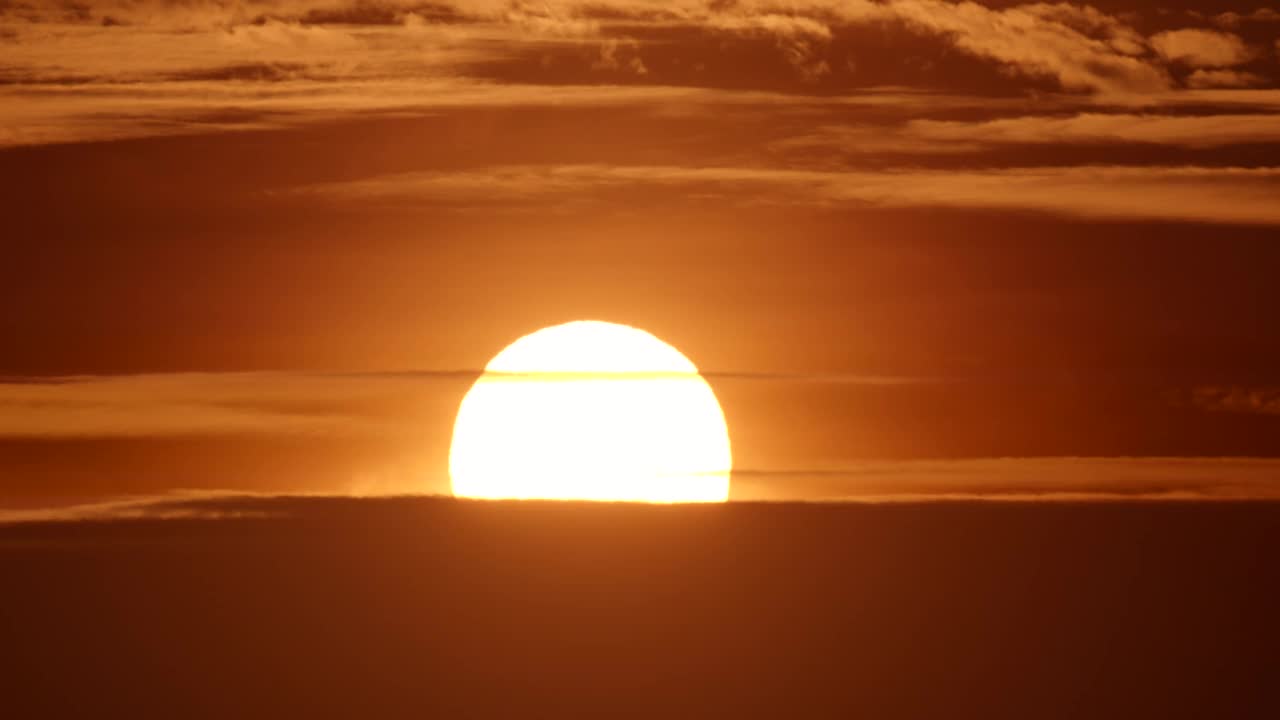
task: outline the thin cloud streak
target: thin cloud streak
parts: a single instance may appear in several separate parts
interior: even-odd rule
[[[1025,105],[1021,102],[890,88],[870,88],[835,98],[767,92],[664,85],[562,85],[510,84],[456,77],[338,81],[299,77],[263,83],[198,80],[115,83],[85,86],[74,84],[0,85],[0,149],[6,147],[259,130],[279,130],[353,119],[428,117],[463,109],[537,108],[584,109],[604,107],[634,108],[657,114],[691,115],[700,113],[745,112],[844,113],[861,109],[915,113]]]
[[[1052,144],[1072,143],[1091,144],[1108,143],[1149,144],[1196,148],[1212,148],[1235,144],[1280,142],[1280,118],[1267,114],[1189,116],[1084,113],[1066,117],[1028,116],[968,123],[953,121],[920,120],[909,122],[904,132],[910,139],[924,143],[976,143],[982,146],[1002,144]]]
[[[825,470],[735,469],[732,502],[838,502],[871,503],[994,502],[1221,502],[1280,500],[1280,459],[1244,458],[1168,458],[1026,457],[907,461],[868,461]],[[287,516],[298,501],[310,504],[358,500],[365,502],[433,502],[432,496],[398,491],[332,495],[309,493],[269,494],[209,491],[175,491],[153,496],[130,497],[60,507],[0,509],[0,524],[100,522],[127,520],[256,519]]]
[[[40,523],[109,522],[132,520],[215,520],[277,517],[281,513],[260,509],[249,509],[241,507],[221,507],[225,503],[254,498],[268,498],[273,496],[259,494],[218,491],[175,491],[161,495],[121,498],[90,503],[75,504],[66,506],[16,509],[0,509],[0,525]],[[291,497],[308,497],[303,494]]]
[[[1280,387],[1201,386],[1180,394],[1174,398],[1175,405],[1189,407],[1208,412],[1234,413],[1256,415],[1280,415]]]
[[[207,435],[294,435],[392,437],[411,436],[420,426],[418,402],[442,389],[457,396],[485,372],[481,369],[362,373],[186,373],[23,379],[11,378],[0,382],[0,438],[135,438]],[[790,373],[706,372],[698,374],[714,382],[750,382],[882,386],[943,382],[932,378]],[[682,373],[574,373],[487,373],[488,379],[516,382],[566,382],[676,379],[692,377]]]
[[[694,88],[667,87],[507,85],[460,79],[441,79],[369,81],[348,83],[295,80],[264,85],[206,82],[139,83],[89,88],[74,86],[0,87],[0,147],[249,130],[282,129],[351,118],[424,116],[456,108],[645,105],[677,103],[692,107],[730,103],[758,103],[768,105],[783,99],[766,93],[734,93]]]
[[[998,209],[1050,213],[1091,218],[1173,220],[1266,225],[1280,224],[1280,205],[1273,201],[1280,190],[1280,168],[1138,167],[1097,166],[938,171],[912,169],[838,172],[757,167],[703,167],[574,165],[500,167],[474,171],[411,173],[300,188],[293,192],[366,202],[380,200],[390,203],[429,203],[457,207],[509,208],[557,197],[581,203],[596,194],[620,193],[647,187],[674,189],[743,203],[855,207],[864,206]]]
[[[385,419],[358,412],[361,407],[387,401],[397,389],[393,384],[354,380],[339,384],[299,374],[198,374],[194,373],[60,378],[50,382],[11,382],[0,385],[0,437],[31,438],[118,437],[148,437],[216,434],[383,434],[393,429]]]
[[[820,469],[772,468],[734,471],[734,497],[747,500],[785,500],[804,499],[882,502],[960,499],[1027,500],[1139,500],[1146,499],[1211,500],[1245,500],[1280,499],[1280,459],[1242,458],[1188,458],[1014,457],[941,460],[867,461]]]
[[[1238,144],[1280,143],[1280,123],[1275,115],[1262,113],[1195,115],[1173,115],[1083,112],[1072,115],[1027,115],[972,121],[915,119],[896,125],[855,124],[822,126],[809,133],[776,141],[769,146],[782,161],[795,154],[852,157],[888,153],[926,157],[982,153],[1010,145],[1153,146],[1194,149],[1214,149]]]
[[[1187,86],[1193,88],[1248,88],[1264,86],[1268,84],[1267,79],[1254,73],[1232,70],[1198,69],[1187,78]]]
[[[1123,98],[1094,98],[1090,101],[1097,106],[1141,108],[1145,109],[1164,108],[1170,109],[1211,107],[1221,111],[1280,111],[1280,89],[1270,88],[1193,88],[1184,90]]]

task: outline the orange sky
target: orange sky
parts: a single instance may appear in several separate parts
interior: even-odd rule
[[[466,2],[0,2],[0,326],[0,506],[190,488],[322,492],[440,491],[451,418],[472,374],[506,343],[538,327],[584,317],[635,324],[674,344],[709,374],[729,418],[743,497],[977,494],[1271,494],[1264,478],[1280,454],[1280,333],[1274,320],[1280,265],[1280,14],[1245,3],[970,4],[930,0]]]

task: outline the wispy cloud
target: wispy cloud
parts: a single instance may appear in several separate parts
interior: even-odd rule
[[[1235,66],[1249,61],[1254,54],[1240,37],[1229,33],[1204,29],[1185,29],[1159,33],[1151,38],[1151,45],[1156,52],[1167,61],[1198,68]]]
[[[732,501],[746,502],[824,502],[905,503],[963,501],[1012,502],[1122,502],[1149,501],[1182,502],[1280,500],[1280,459],[1220,458],[1035,457],[1031,458],[981,458],[916,461],[868,461],[821,469],[735,469],[733,476]],[[267,494],[209,491],[178,491],[54,507],[0,510],[0,524],[86,522],[129,520],[215,520],[274,517],[291,514],[311,505],[362,498],[364,502],[438,502],[422,496],[396,491],[386,492],[357,490],[347,494]]]
[[[1198,108],[1211,107],[1222,111],[1247,109],[1253,111],[1280,111],[1280,90],[1271,88],[1259,89],[1220,89],[1192,88],[1190,89],[1126,98],[1120,101],[1121,106],[1152,108]],[[1109,104],[1116,99],[1104,99],[1100,98],[1096,100],[1100,104]]]
[[[1268,84],[1267,79],[1254,73],[1232,70],[1197,69],[1189,75],[1186,82],[1189,88],[1242,88],[1259,87]]]
[[[493,107],[579,107],[680,104],[689,110],[728,103],[770,105],[791,100],[766,93],[734,93],[710,89],[663,86],[567,86],[513,85],[453,78],[344,82],[295,79],[263,84],[205,81],[157,82],[85,87],[76,85],[0,86],[0,117],[8,121],[0,127],[0,147],[169,135],[287,128],[351,117],[420,116],[462,108]]]
[[[1213,23],[1218,26],[1232,29],[1251,24],[1274,23],[1280,23],[1280,11],[1266,7],[1259,7],[1252,11],[1243,13],[1230,11],[1219,14],[1212,18]]]
[[[273,517],[280,514],[279,510],[266,507],[250,508],[241,505],[246,500],[270,498],[272,496],[221,491],[174,491],[160,495],[127,497],[88,503],[81,503],[61,506],[18,509],[0,509],[0,524],[91,522],[131,520],[212,520]]]
[[[294,373],[286,372],[192,373],[86,376],[0,380],[0,438],[145,438],[199,435],[325,435],[394,437],[413,434],[421,424],[421,408],[428,400],[444,398],[455,404],[463,391],[485,371],[481,369],[370,373]],[[739,382],[884,386],[941,382],[936,378],[797,373],[767,373],[711,370],[699,373],[716,382]],[[665,379],[685,376],[677,373],[488,373],[490,381],[545,382]]]
[[[747,500],[839,499],[874,502],[949,500],[1138,500],[1142,499],[1193,500],[1280,499],[1280,459],[1222,458],[1170,458],[1026,457],[904,461],[866,461],[822,469],[802,470],[782,468],[751,471],[734,470],[734,497]]]
[[[218,374],[178,373],[146,375],[76,377],[0,383],[0,437],[148,437],[185,435],[266,434],[382,434],[395,431],[395,424],[386,411],[415,383],[397,376],[378,378],[277,373],[244,373]]]
[[[977,142],[985,144],[1102,143],[1155,144],[1197,148],[1208,148],[1241,143],[1268,143],[1280,141],[1280,128],[1276,116],[1267,114],[1209,115],[1152,115],[1083,113],[1072,116],[1028,116],[967,123],[962,122],[922,120],[909,123],[905,131],[914,139],[927,142]]]
[[[1164,115],[1121,113],[1080,113],[1073,115],[1033,115],[974,121],[913,119],[899,126],[867,125],[826,126],[811,133],[775,143],[775,147],[782,150],[804,149],[853,154],[893,151],[914,154],[976,152],[998,145],[1021,144],[1124,144],[1161,145],[1194,148],[1212,148],[1235,144],[1280,142],[1280,123],[1272,114]]]
[[[888,5],[892,12],[912,25],[951,39],[958,48],[1005,64],[1021,73],[1053,76],[1064,88],[1113,93],[1149,92],[1169,88],[1171,81],[1164,69],[1142,57],[1142,45],[1138,35],[1122,23],[1088,8],[1070,6],[1053,8],[1040,5],[1017,6],[1002,10],[991,9],[972,3],[953,3],[936,0],[899,0]]]
[[[1190,407],[1209,412],[1221,412],[1266,415],[1280,415],[1280,388],[1271,387],[1219,386],[1202,386],[1190,390],[1175,397],[1175,404]]]
[[[543,202],[552,197],[580,203],[618,197],[644,187],[680,190],[685,197],[711,197],[749,203],[837,206],[984,208],[1044,212],[1087,217],[1184,220],[1252,224],[1280,224],[1280,207],[1273,201],[1280,188],[1280,168],[1140,167],[1052,167],[1048,168],[932,171],[908,169],[873,172],[859,171],[839,172],[751,167],[617,166],[577,165],[499,167],[473,171],[412,173],[304,188],[296,192],[365,201],[431,203],[460,207],[519,208],[524,202]]]

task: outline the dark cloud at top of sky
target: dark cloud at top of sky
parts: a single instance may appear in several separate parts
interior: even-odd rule
[[[93,25],[99,16],[125,26],[102,29],[95,34],[115,37],[135,33],[138,42],[160,42],[165,32],[228,33],[239,27],[348,29],[383,28],[361,42],[395,42],[395,36],[415,36],[428,42],[483,43],[502,38],[521,62],[530,55],[539,64],[538,47],[554,52],[557,44],[585,46],[598,56],[581,64],[581,68],[608,66],[599,61],[625,43],[634,48],[633,68],[665,68],[661,81],[669,81],[677,62],[685,84],[715,78],[725,65],[737,67],[743,76],[760,75],[740,66],[744,60],[776,72],[787,70],[797,87],[859,87],[904,81],[937,87],[955,83],[954,64],[982,63],[1033,90],[1047,82],[1067,90],[1126,94],[1164,90],[1175,85],[1163,61],[1235,65],[1252,53],[1238,37],[1212,27],[1167,30],[1149,37],[1123,17],[1076,5],[1019,5],[998,9],[934,0],[832,3],[817,0],[777,8],[767,3],[720,4],[691,1],[669,4],[624,0],[602,3],[559,2],[539,5],[480,1],[445,4],[394,2],[344,4],[302,1],[273,3],[128,4],[87,7],[68,16],[62,4],[10,6],[5,15],[55,27],[65,23]],[[17,27],[33,39],[67,37],[61,32]],[[978,77],[990,87],[997,79],[989,73]],[[891,68],[907,73],[893,78]],[[293,42],[305,42],[296,32]]]
[[[888,87],[996,100],[1024,98],[1049,111],[1064,101],[1156,108],[1197,101],[1209,113],[1233,102],[1228,92],[1271,87],[1276,68],[1272,37],[1244,36],[1203,19],[1180,26],[1147,20],[1166,17],[1149,11],[1130,13],[1069,4],[980,5],[931,0],[724,4],[690,0],[674,3],[627,0],[533,4],[479,0],[446,3],[283,0],[276,2],[115,3],[71,6],[58,2],[8,3],[0,14],[10,45],[0,76],[6,100],[0,146],[285,127],[378,113],[393,115],[475,104],[524,104],[557,88],[575,88],[574,102],[610,101],[622,86],[649,89],[654,101],[681,104],[678,88],[698,88],[739,94],[741,104],[760,91],[821,103]],[[1193,101],[1191,93],[1225,90]]]

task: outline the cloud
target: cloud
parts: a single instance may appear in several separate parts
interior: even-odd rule
[[[536,107],[562,110],[625,106],[659,115],[708,115],[730,111],[745,115],[767,112],[776,117],[859,111],[925,113],[972,109],[1000,109],[1011,102],[970,96],[909,91],[899,88],[864,90],[852,95],[819,97],[770,92],[661,85],[503,83],[449,76],[408,79],[341,79],[316,77],[307,65],[260,62],[173,73],[165,80],[105,83],[0,84],[0,147],[191,134],[291,128],[352,118],[431,116],[458,109]],[[642,76],[648,68],[622,43],[613,53],[600,53],[598,68],[631,77]],[[1047,98],[1040,106],[1052,107],[1057,104]]]
[[[1234,29],[1250,23],[1265,23],[1280,22],[1280,12],[1271,8],[1262,7],[1248,13],[1241,13],[1230,11],[1219,14],[1212,18],[1214,24],[1225,28]]]
[[[126,26],[146,25],[190,31],[287,19],[317,24],[382,25],[401,25],[409,15],[423,15],[439,20],[457,19],[451,4],[418,0],[251,0],[247,2],[236,0],[96,0],[92,3],[80,3],[63,0],[24,0],[17,2],[0,4],[0,15],[46,24],[102,25],[104,20]]]
[[[1171,86],[1166,71],[1142,57],[1146,45],[1140,33],[1119,19],[1087,6],[1031,4],[997,9],[970,2],[949,2],[945,0],[888,0],[882,3],[865,0],[803,0],[782,5],[767,2],[709,3],[684,3],[675,23],[735,31],[742,34],[768,33],[780,39],[779,48],[793,60],[813,65],[823,44],[854,28],[881,28],[890,24],[994,63],[1016,75],[1053,78],[1064,88],[1115,94],[1157,91]],[[614,3],[614,7],[625,7],[627,3]],[[804,43],[800,49],[790,43]]]
[[[345,81],[292,78],[264,84],[196,79],[179,81],[120,83],[86,86],[70,84],[0,86],[0,147],[217,132],[288,128],[352,117],[427,115],[450,109],[485,107],[563,107],[640,106],[693,111],[700,107],[753,104],[771,107],[808,100],[763,93],[744,93],[687,87],[653,86],[504,84],[447,77],[418,79]],[[294,72],[287,66],[241,66],[210,71],[223,75]],[[867,97],[868,104],[911,102],[911,97],[872,94]]]
[[[1058,23],[1078,31],[1088,37],[1103,40],[1114,50],[1124,55],[1139,56],[1146,53],[1147,44],[1142,34],[1124,20],[1119,17],[1105,13],[1090,5],[1074,5],[1063,2],[1049,4],[1045,3],[1030,3],[1019,5],[1020,9],[1043,20]]]
[[[343,80],[405,78],[456,74],[451,68],[508,55],[502,47],[489,42],[496,34],[483,28],[461,29],[449,26],[399,27],[393,30],[364,27],[338,27],[271,20],[256,24],[242,24],[189,31],[151,25],[105,28],[98,26],[16,26],[14,40],[6,47],[1,79],[10,84],[155,82],[170,79],[183,80],[189,73],[250,64],[285,64],[298,67],[300,74],[317,79]]]
[[[33,0],[0,5],[5,60],[0,66],[0,146],[285,127],[365,114],[464,104],[446,96],[485,84],[509,88],[515,104],[526,87],[532,93],[617,96],[616,89],[595,84],[606,82],[651,88],[654,107],[683,88],[737,87],[782,92],[835,109],[869,82],[928,88],[960,81],[987,95],[1008,95],[1054,87],[1111,103],[1163,103],[1177,88],[1165,62],[1194,66],[1186,92],[1260,86],[1268,81],[1257,67],[1248,73],[1220,70],[1252,57],[1240,37],[1219,31],[1193,28],[1160,33],[1149,41],[1160,53],[1153,55],[1135,19],[1085,5],[1036,3],[1000,8],[943,0],[768,0],[551,0],[543,3],[518,0],[260,0],[250,3],[221,0],[113,0],[90,4]],[[900,62],[883,63],[885,33],[893,34],[904,56]],[[1042,108],[1063,103],[1063,99],[1038,95]],[[585,86],[574,92],[552,89],[570,83]],[[1009,98],[987,97],[993,107]]]
[[[1280,415],[1280,388],[1268,387],[1215,386],[1205,386],[1192,389],[1181,397],[1175,398],[1175,405],[1186,406],[1209,412],[1238,413],[1260,415]]]
[[[364,435],[396,432],[396,420],[388,410],[401,404],[397,399],[420,390],[421,383],[412,379],[257,373],[231,374],[178,373],[168,374],[55,378],[50,380],[0,383],[0,437],[52,438],[270,434],[331,434]]]
[[[1171,86],[1165,71],[1145,57],[1145,40],[1128,22],[1088,6],[1032,4],[994,10],[974,3],[939,0],[801,0],[781,4],[756,0],[728,3],[705,0],[654,2],[647,0],[554,0],[547,2],[476,0],[430,3],[395,0],[344,3],[331,0],[268,0],[251,4],[220,2],[107,2],[71,15],[62,3],[37,0],[14,14],[57,29],[43,35],[59,40],[72,29],[108,44],[127,38],[135,49],[144,43],[200,44],[205,37],[230,34],[268,34],[298,43],[310,31],[336,42],[345,35],[361,43],[377,42],[400,47],[400,59],[407,69],[420,61],[409,41],[431,39],[417,48],[417,55],[443,45],[522,58],[521,46],[535,46],[548,40],[575,41],[627,40],[628,30],[664,28],[678,32],[664,34],[653,49],[676,44],[706,45],[725,35],[772,39],[776,56],[796,70],[799,80],[810,83],[832,72],[826,49],[837,39],[851,37],[850,52],[858,50],[857,36],[849,33],[860,28],[876,32],[888,24],[994,63],[1016,75],[1053,78],[1065,88],[1110,93],[1150,92]],[[157,52],[132,52],[121,57],[156,58]],[[110,18],[119,26],[103,28],[102,19]],[[367,64],[377,58],[355,58]],[[83,70],[92,69],[86,57]]]
[[[703,167],[574,165],[570,166],[510,166],[462,172],[431,172],[400,174],[296,189],[297,193],[323,195],[351,200],[494,209],[544,205],[553,198],[568,212],[584,202],[633,199],[635,190],[646,188],[673,191],[686,198],[717,198],[734,202],[847,207],[851,206],[973,208],[1044,212],[1094,218],[1149,219],[1280,225],[1280,207],[1273,201],[1280,186],[1279,168],[1139,167],[1056,167],[1025,169],[957,170],[818,171],[759,167]]]
[[[1222,458],[1146,458],[1040,457],[902,461],[868,461],[815,470],[767,469],[734,473],[734,498],[746,500],[846,500],[870,502],[902,502],[949,500],[1057,501],[1102,500],[1231,500],[1280,499],[1280,459]]]
[[[130,497],[63,506],[20,509],[0,509],[0,525],[39,523],[64,523],[136,520],[212,520],[277,517],[283,515],[282,509],[268,507],[266,503],[256,508],[244,506],[247,501],[268,499],[273,496],[244,493],[197,491],[178,491],[152,496]]]
[[[287,372],[183,373],[0,379],[0,438],[122,438],[230,435],[298,435],[392,436],[414,434],[429,400],[459,401],[465,388],[482,374],[483,368],[374,373],[291,373]],[[721,372],[704,370],[699,374],[724,382],[773,382],[884,386],[940,382],[935,378],[818,374]],[[617,379],[618,373],[491,373],[492,378],[518,382],[551,382]],[[662,373],[624,373],[625,378],[671,377]]]
[[[1002,144],[1094,144],[1098,143],[1151,144],[1195,148],[1211,148],[1234,144],[1280,142],[1280,123],[1275,115],[1265,114],[1208,115],[1148,115],[1117,113],[1082,113],[1070,116],[1025,116],[974,122],[927,120],[910,121],[900,132],[904,144],[916,146],[921,153],[936,147],[943,150],[953,146],[976,148]],[[839,127],[825,132],[799,139],[799,143],[834,146],[841,143]]]
[[[825,469],[735,469],[732,496],[734,502],[825,502],[904,503],[963,501],[1018,502],[1251,501],[1280,499],[1280,458],[1251,458],[1012,457],[906,461],[865,461]],[[59,507],[0,510],[0,524],[97,522],[127,520],[208,520],[281,517],[305,511],[309,507],[346,502],[425,503],[458,501],[400,492],[335,494],[264,494],[210,491],[175,491],[157,495],[127,497]]]
[[[760,15],[738,16],[729,15],[713,16],[708,19],[708,25],[712,28],[740,36],[761,36],[773,39],[779,52],[788,64],[792,66],[803,80],[812,83],[831,72],[830,66],[821,53],[834,37],[829,25],[809,17],[766,13]]]
[[[1164,70],[1133,54],[1137,47],[1136,35],[1117,21],[1102,22],[1096,13],[1078,9],[1055,9],[1034,5],[995,10],[971,2],[953,3],[938,0],[897,0],[888,4],[892,12],[911,26],[950,38],[959,49],[1004,63],[1021,73],[1049,75],[1056,78],[1064,88],[1115,94],[1158,91],[1169,87],[1170,81]],[[1092,29],[1101,36],[1096,38],[1080,27],[1082,19],[1092,18]]]
[[[1226,89],[1187,89],[1154,94],[1140,97],[1136,96],[1122,99],[1119,103],[1102,99],[1095,99],[1095,105],[1111,107],[1118,105],[1122,107],[1197,109],[1211,107],[1221,111],[1233,111],[1241,109],[1252,111],[1280,111],[1280,90],[1272,88],[1262,89],[1249,89],[1230,88]]]
[[[573,12],[573,8],[564,3],[528,2],[513,0],[500,15],[500,20],[514,25],[526,32],[535,35],[566,37],[585,37],[598,36],[600,32],[600,22],[589,18],[584,18]],[[479,15],[492,15],[492,11],[485,13],[483,9],[487,4],[481,4],[472,11],[480,10]]]
[[[610,39],[601,44],[598,60],[592,64],[593,69],[608,71],[619,71],[639,76],[647,75],[648,70],[642,59],[637,53],[637,45],[634,41],[624,42],[614,39]]]
[[[1175,62],[1197,68],[1228,67],[1247,63],[1254,55],[1240,37],[1229,33],[1199,29],[1185,29],[1159,33],[1151,38],[1151,45],[1161,57],[1170,62]]]
[[[1186,80],[1188,87],[1195,88],[1246,88],[1262,86],[1268,84],[1267,79],[1253,73],[1230,70],[1219,70],[1197,69]]]

